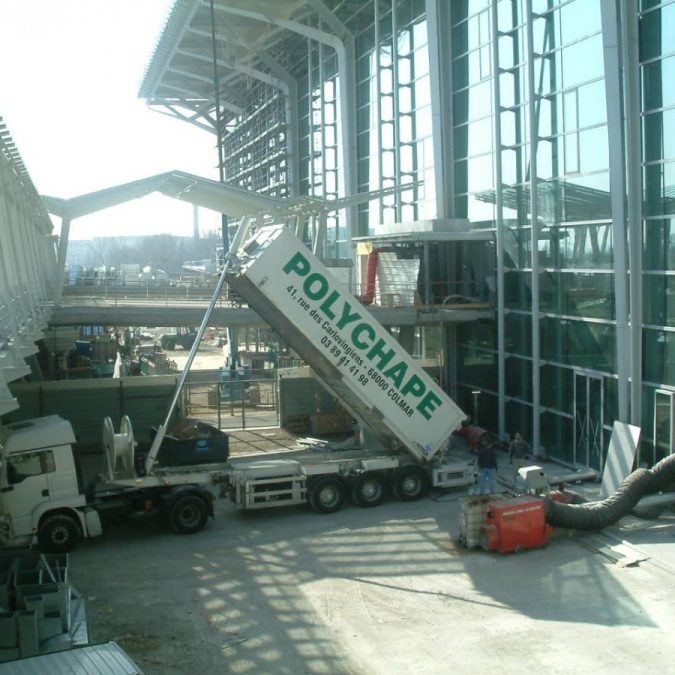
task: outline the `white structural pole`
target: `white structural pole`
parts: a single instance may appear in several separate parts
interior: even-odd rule
[[[450,65],[448,35],[450,31],[452,4],[446,0],[426,0],[429,60],[430,60],[430,83],[434,161],[434,171],[436,202],[436,217],[441,218],[451,218],[455,216],[453,146],[452,77],[452,69]]]
[[[216,11],[244,17],[264,23],[273,24],[333,48],[336,53],[338,64],[340,104],[340,128],[341,134],[340,153],[345,196],[356,194],[356,113],[355,90],[355,52],[354,37],[330,10],[319,0],[309,0],[309,4],[313,7],[321,19],[334,33],[330,33],[284,17],[275,15],[273,11],[261,12],[252,9],[222,5],[215,5]],[[350,206],[346,210],[347,245],[351,252],[351,241],[355,227],[355,207]]]
[[[528,121],[530,137],[529,176],[531,233],[531,260],[532,332],[532,394],[533,408],[532,445],[536,452],[540,445],[541,430],[540,423],[541,397],[540,368],[540,303],[539,280],[540,269],[538,245],[539,241],[538,182],[537,154],[539,136],[536,102],[534,60],[535,56],[533,22],[532,0],[527,0],[526,23],[528,102]]]
[[[607,120],[607,132],[610,140],[609,149],[610,202],[611,206],[613,242],[613,261],[616,325],[616,347],[618,386],[618,421],[629,422],[629,386],[630,340],[628,306],[628,263],[626,239],[626,187],[625,172],[626,160],[624,140],[621,54],[619,45],[620,37],[619,17],[616,0],[601,0],[601,11]]]
[[[495,230],[497,289],[497,354],[498,376],[498,430],[499,438],[504,439],[506,434],[505,411],[505,322],[504,277],[505,270],[504,257],[503,185],[502,166],[501,105],[498,29],[498,11],[497,2],[492,2],[491,11],[492,67],[493,100],[494,112],[493,133],[495,165],[495,205],[496,213]]]
[[[375,67],[374,79],[375,87],[375,99],[374,103],[375,107],[376,120],[382,120],[382,78],[380,58],[381,46],[381,23],[379,5],[376,1],[373,8],[374,17]],[[382,125],[378,122],[375,126],[377,143],[376,159],[378,175],[377,176],[377,187],[382,187],[383,183],[383,142]],[[377,203],[378,207],[378,216],[381,224],[384,219],[384,202],[381,198]]]
[[[630,269],[629,280],[631,361],[630,366],[631,403],[630,408],[631,424],[641,427],[642,372],[642,292],[642,251],[643,247],[642,214],[640,88],[639,69],[639,43],[638,39],[639,17],[635,4],[629,0],[621,0],[622,13],[620,19],[622,56],[624,77],[625,124],[626,130],[626,190],[627,202],[626,207]]]
[[[65,272],[71,217],[64,215],[61,222],[61,229],[59,237],[57,261],[56,287],[54,291],[54,300],[55,306],[59,304],[61,300],[63,292],[63,288],[65,283]]]

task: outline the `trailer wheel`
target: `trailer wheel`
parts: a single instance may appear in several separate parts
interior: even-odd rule
[[[332,513],[338,511],[341,507],[344,501],[345,495],[345,489],[343,483],[338,479],[334,477],[326,477],[319,480],[310,488],[308,500],[310,505],[315,512],[320,513]]]
[[[421,498],[425,493],[427,486],[427,477],[424,471],[418,466],[410,465],[402,467],[395,472],[393,483],[393,491],[396,498],[401,501],[415,501]]]
[[[180,534],[193,534],[201,531],[205,526],[208,519],[208,509],[203,499],[194,495],[187,495],[177,499],[170,507],[168,513],[168,521],[171,528],[176,532]]]
[[[351,493],[353,501],[359,506],[364,507],[372,507],[380,505],[384,501],[386,494],[386,487],[384,479],[381,474],[372,472],[367,472],[360,475],[354,482]]]
[[[46,518],[40,527],[38,533],[38,540],[40,547],[48,551],[59,553],[68,551],[75,547],[81,537],[79,524],[70,516],[65,514],[55,514]]]

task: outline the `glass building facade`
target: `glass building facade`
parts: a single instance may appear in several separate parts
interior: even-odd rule
[[[615,419],[642,427],[641,462],[651,464],[673,450],[675,410],[675,311],[670,302],[675,286],[675,134],[675,0],[326,0],[322,2],[266,3],[265,13],[243,12],[220,0],[215,5],[220,18],[242,20],[241,28],[273,25],[258,67],[284,80],[284,88],[249,74],[230,83],[234,101],[248,101],[241,112],[227,117],[225,179],[278,196],[301,194],[332,198],[399,185],[400,191],[326,217],[326,255],[350,257],[352,237],[385,233],[404,223],[429,219],[465,219],[491,262],[483,281],[493,289],[493,319],[462,323],[444,336],[445,358],[452,362],[452,393],[478,423],[505,438],[519,429],[541,452],[564,463],[601,469]],[[235,49],[224,28],[222,49]]]

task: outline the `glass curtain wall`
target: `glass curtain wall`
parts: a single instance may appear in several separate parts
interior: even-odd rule
[[[359,206],[356,234],[363,235],[376,233],[379,225],[435,217],[434,162],[432,139],[428,44],[424,0],[369,0],[361,2],[335,0],[326,4],[355,37],[356,107],[356,152],[357,188],[360,192],[398,185],[410,185],[409,189]],[[342,168],[337,150],[340,143],[339,77],[334,51],[308,40],[308,73],[300,79],[300,169],[302,192],[331,198],[341,193]],[[350,256],[343,219],[341,214],[328,222],[328,255]]]
[[[643,219],[643,436],[641,460],[652,464],[673,451],[673,395],[675,391],[675,304],[671,301],[675,296],[675,1],[642,0],[640,19],[640,68],[642,91],[642,153],[644,198]]]
[[[607,444],[616,403],[616,368],[614,290],[603,50],[599,2],[540,0],[500,0],[495,8],[489,1],[452,3],[452,41],[454,94],[455,192],[457,216],[469,218],[473,227],[500,228],[505,270],[499,285],[504,295],[505,376],[504,407],[507,434],[520,430],[531,438],[539,431],[541,447],[550,455],[571,464],[601,466],[603,449]],[[460,326],[459,387],[468,410],[475,390],[480,390],[481,424],[495,428],[499,410],[495,332],[481,325]],[[538,421],[532,417],[538,399],[542,408]]]
[[[301,193],[334,200],[342,190],[342,182],[339,161],[338,145],[341,141],[338,99],[339,93],[339,78],[336,52],[320,43],[306,39],[307,73],[299,82],[300,138],[300,175]],[[333,213],[327,216],[327,257],[347,256],[344,215]]]
[[[287,165],[286,130],[286,123],[283,97],[275,87],[252,79],[249,83],[247,112],[232,119],[223,136],[223,159],[224,175],[229,183],[275,197],[286,197],[289,193]]]
[[[432,120],[428,32],[432,29],[449,42],[451,65],[438,79],[452,83],[451,193],[455,217],[468,219],[473,229],[493,230],[499,247],[497,285],[503,301],[497,320],[460,325],[457,330],[458,403],[467,411],[477,410],[479,425],[508,435],[519,429],[550,456],[570,464],[601,468],[618,407],[617,350],[613,225],[610,195],[607,99],[600,1],[583,0],[451,0],[448,26],[429,26],[425,8],[431,0],[324,0],[324,4],[355,38],[356,164],[358,192],[399,184],[411,186],[399,194],[359,206],[356,235],[381,234],[393,223],[436,217],[433,175],[442,159],[434,156]],[[643,204],[642,316],[643,332],[642,443],[650,464],[671,451],[675,425],[675,310],[669,301],[675,292],[675,49],[675,0],[642,0],[638,5],[619,3],[640,25],[640,56]],[[299,85],[301,193],[332,198],[342,193],[340,83],[336,51],[304,37],[306,48],[293,69]],[[328,255],[350,255],[342,215],[328,221]],[[316,14],[308,25],[328,30]]]

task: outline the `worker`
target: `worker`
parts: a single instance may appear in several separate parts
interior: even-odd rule
[[[527,464],[527,460],[529,460],[530,448],[529,444],[525,440],[520,432],[515,432],[514,437],[509,446],[509,457],[513,472],[513,482],[517,479],[519,470]]]
[[[491,435],[487,433],[486,438],[482,439],[479,445],[478,450],[479,484],[479,494],[482,495],[486,494],[486,487],[488,495],[494,493],[496,490],[495,484],[498,466],[497,461],[496,447],[493,439]]]

